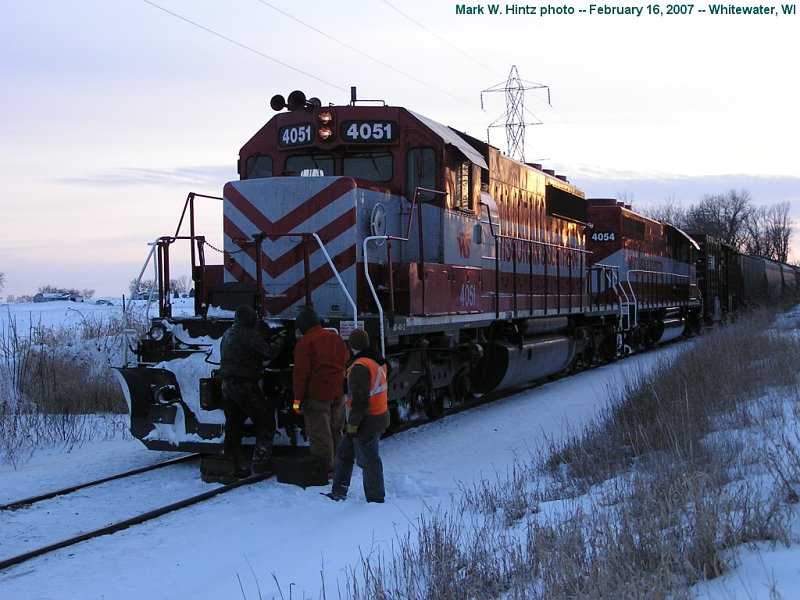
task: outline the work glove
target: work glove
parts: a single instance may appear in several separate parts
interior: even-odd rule
[[[302,414],[301,404],[301,400],[297,399],[296,398],[293,402],[292,408],[297,415]]]
[[[358,433],[358,425],[352,424],[348,424],[347,429],[347,435],[351,437],[355,437]]]

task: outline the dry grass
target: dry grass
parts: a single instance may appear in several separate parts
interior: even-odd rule
[[[624,381],[606,412],[605,419],[526,464],[513,464],[504,483],[483,482],[464,489],[450,514],[439,510],[424,514],[390,554],[366,556],[350,576],[347,589],[338,596],[362,599],[500,598],[505,599],[690,598],[690,586],[703,579],[716,577],[725,571],[732,551],[744,544],[761,541],[790,544],[790,511],[800,492],[800,435],[797,426],[800,409],[796,376],[800,370],[800,338],[772,329],[773,315],[760,312],[729,327],[711,332],[693,342],[669,365]]]
[[[82,315],[76,311],[80,322],[69,327],[51,327],[34,323],[22,332],[13,318],[0,331],[0,460],[16,466],[25,462],[37,448],[58,445],[68,448],[91,440],[119,434],[119,418],[97,416],[127,413],[127,407],[118,383],[110,368],[111,361],[117,359],[124,346],[122,314],[104,318]]]

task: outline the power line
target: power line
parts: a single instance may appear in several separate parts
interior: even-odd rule
[[[189,19],[150,0],[141,0],[144,2],[168,14],[204,31],[268,60],[344,92],[350,91],[345,88],[316,76],[266,54],[252,47],[237,41],[214,30]],[[413,75],[400,70],[348,44],[337,39],[263,0],[259,0],[261,3],[323,36],[362,56],[367,58],[380,65],[462,103],[475,107],[475,105]]]
[[[421,23],[416,20],[392,4],[387,0],[382,0],[385,4],[422,29],[438,40],[450,47],[470,60],[480,66],[496,75],[501,75],[499,73],[490,67],[480,62],[480,61],[440,36]]]
[[[414,81],[461,102],[474,107],[472,103],[448,92],[413,75],[396,68],[346,43],[311,25],[275,6],[264,0],[257,0],[261,3],[302,25],[338,44],[378,64]]]
[[[348,92],[349,90],[302,70],[253,48],[228,37],[165,8],[149,0],[141,0],[144,2],[173,16],[202,30],[253,53],[294,71],[327,85],[344,92]]]

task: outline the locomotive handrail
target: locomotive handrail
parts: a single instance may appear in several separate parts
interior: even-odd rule
[[[500,240],[510,240],[514,245],[518,242],[529,246],[532,252],[534,246],[545,248],[545,256],[549,259],[548,249],[556,249],[557,263],[556,281],[558,288],[556,296],[559,303],[557,311],[560,312],[561,295],[560,291],[561,277],[560,271],[561,265],[560,253],[565,250],[568,254],[570,274],[574,265],[571,262],[573,254],[580,255],[581,264],[585,264],[585,255],[594,253],[591,250],[555,243],[523,238],[516,236],[499,233],[495,231],[495,224],[491,218],[491,206],[482,201],[478,205],[486,207],[488,216],[486,220],[480,219],[480,223],[488,223],[491,235],[495,238],[495,316],[499,319],[500,295]],[[516,252],[512,251],[512,260],[513,276],[515,281],[513,294],[515,303],[517,298],[516,285]],[[545,303],[545,313],[547,313],[547,303],[548,299],[547,286],[548,277],[547,268],[547,262],[544,263],[545,291],[544,297]],[[572,309],[572,293],[570,289],[569,302]],[[515,304],[514,313],[518,312]]]
[[[662,284],[664,281],[665,276],[671,279],[674,278],[686,280],[686,284],[690,285],[690,276],[676,273],[669,273],[665,272],[639,269],[631,269],[627,271],[626,277],[626,281],[630,290],[633,301],[635,319],[634,323],[638,323],[638,316],[639,302],[636,297],[636,293],[633,287],[634,282],[631,279],[631,274],[637,274],[650,275],[662,278]]]
[[[139,274],[135,280],[135,286],[137,290],[145,271],[158,249],[159,253],[153,262],[154,274],[154,285],[158,284],[159,292],[159,317],[171,316],[171,303],[169,299],[169,257],[168,246],[176,240],[190,240],[190,256],[193,280],[197,288],[199,283],[194,274],[197,259],[194,242],[204,242],[205,236],[196,236],[195,229],[194,201],[196,197],[219,200],[223,200],[222,197],[201,194],[190,192],[187,196],[174,236],[161,236],[148,244],[151,248]],[[189,215],[189,223],[190,231],[188,236],[179,235],[188,209]],[[145,310],[145,315],[149,315],[149,311],[152,304],[152,287]],[[130,307],[129,303],[124,312],[124,321],[126,328]],[[196,305],[202,300],[200,290],[196,289],[195,299]],[[202,255],[200,263],[205,263]],[[166,248],[163,255],[161,248]]]
[[[616,267],[616,274],[617,278],[616,283],[616,287],[624,298],[624,306],[629,307],[633,304],[635,307],[635,297],[632,302],[631,299],[624,287],[621,285],[621,281],[619,275],[619,267]],[[627,328],[624,330],[630,330],[632,327],[629,309],[628,311],[628,315]],[[622,318],[623,314],[622,312],[623,302],[620,298],[620,322],[622,322]],[[638,312],[636,316],[638,319]]]
[[[332,270],[338,282],[349,302],[353,311],[353,322],[355,327],[357,327],[358,317],[357,306],[345,285],[328,252],[317,233],[311,233],[312,237],[316,240],[325,258]]]
[[[591,286],[591,274],[593,271],[597,273],[606,275],[608,277],[606,290],[612,290],[616,292],[617,299],[615,303],[618,307],[619,314],[622,315],[623,295],[625,302],[630,301],[624,289],[620,284],[619,270],[619,266],[615,265],[609,265],[601,263],[597,263],[587,268],[587,280]],[[588,289],[590,294],[594,291],[598,293],[601,291],[599,284],[596,290]],[[603,302],[607,306],[613,303],[607,302]],[[599,300],[597,304],[599,307]]]
[[[138,290],[142,277],[157,249],[160,238],[156,238],[153,242],[147,243],[151,248],[138,276],[135,280],[135,288]],[[124,326],[127,328],[128,322],[128,317],[132,304],[129,302],[123,313]],[[148,300],[145,310],[145,316],[149,315],[149,309],[152,302],[152,294],[153,290],[151,288]],[[158,278],[157,264],[154,260],[154,285]]]
[[[188,207],[189,211],[189,222],[190,230],[189,234],[190,244],[190,259],[192,271],[192,279],[195,286],[195,311],[198,312],[205,301],[205,261],[202,249],[202,244],[199,240],[205,241],[205,236],[197,236],[195,230],[195,223],[194,200],[197,197],[224,201],[224,198],[220,197],[190,192],[187,196],[174,236],[178,238]],[[195,270],[197,258],[195,248],[195,242],[199,243],[197,252],[200,254],[200,269]],[[160,312],[164,313],[165,307],[160,306]],[[171,317],[171,305],[168,313]],[[167,285],[170,283],[167,279]]]
[[[419,206],[421,212],[421,202],[417,204],[417,199],[422,191],[444,196],[447,192],[417,186],[412,199],[409,219],[406,226],[405,237],[385,235],[368,236],[364,238],[362,244],[365,278],[378,310],[381,345],[381,354],[385,357],[385,346],[384,311],[369,273],[367,242],[380,240],[388,241],[387,246],[389,277],[389,295],[390,307],[393,314],[394,308],[393,271],[391,248],[391,241],[409,242],[415,206]],[[422,240],[422,230],[419,234],[420,254],[420,266],[424,265],[424,260]],[[423,303],[424,301],[424,277],[423,279]],[[421,224],[421,215],[417,222]]]
[[[384,311],[369,273],[368,264],[369,266],[368,257],[367,242],[381,240],[388,241],[391,245],[391,239],[400,239],[385,235],[379,236],[369,236],[365,237],[362,244],[363,246],[362,250],[364,259],[364,270],[367,283],[378,310],[381,348],[381,356],[385,357],[384,324]],[[387,247],[387,250],[390,254],[390,250]],[[391,265],[390,272],[391,274]]]
[[[260,256],[261,250],[261,245],[267,237],[302,237],[304,241],[308,238],[314,238],[346,297],[353,311],[353,323],[357,328],[358,317],[357,306],[346,287],[323,242],[317,233],[313,232],[288,232],[272,233],[266,234],[259,234],[255,236],[252,241],[256,243],[256,251]],[[304,277],[307,282],[309,279],[309,270],[308,261],[304,260]],[[263,295],[263,286],[259,286],[259,298]],[[311,296],[307,293],[307,302]]]

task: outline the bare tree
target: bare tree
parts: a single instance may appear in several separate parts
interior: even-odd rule
[[[191,282],[188,276],[184,275],[178,278],[170,280],[170,286],[171,290],[180,294],[188,292],[191,286],[190,284]]]
[[[145,279],[139,280],[135,279],[130,282],[129,287],[130,295],[133,296],[140,292],[149,292],[155,289],[155,282],[151,279]]]
[[[770,206],[769,210],[770,216],[770,235],[774,250],[773,258],[781,262],[788,262],[790,243],[794,224],[789,217],[790,203],[787,201]]]
[[[722,240],[737,248],[743,248],[747,235],[745,224],[752,210],[750,194],[745,190],[738,191],[732,190],[724,195],[707,195],[697,204],[692,206],[687,210],[684,228],[693,232],[701,232]]]
[[[680,206],[680,202],[672,197],[663,202],[656,204],[649,204],[638,210],[642,214],[654,220],[669,223],[682,229],[686,220],[686,215],[687,211]]]
[[[787,201],[773,205],[762,207],[753,210],[747,222],[747,236],[744,247],[747,253],[772,259],[781,262],[787,262],[793,224],[789,217],[790,205]]]
[[[659,204],[652,204],[636,209],[642,214],[655,220],[672,224],[691,233],[703,233],[722,240],[744,252],[782,262],[787,262],[794,223],[789,218],[790,204],[786,202],[768,206],[754,207],[749,193],[744,190],[738,191],[732,190],[725,194],[705,195],[700,202],[683,209],[673,197]]]
[[[767,247],[767,239],[765,234],[767,227],[767,222],[766,207],[760,207],[752,210],[746,223],[746,229],[747,235],[743,249],[745,253],[757,256],[766,256],[770,253]]]
[[[4,272],[0,272],[0,290],[1,292],[4,287],[5,281],[5,276]]]

